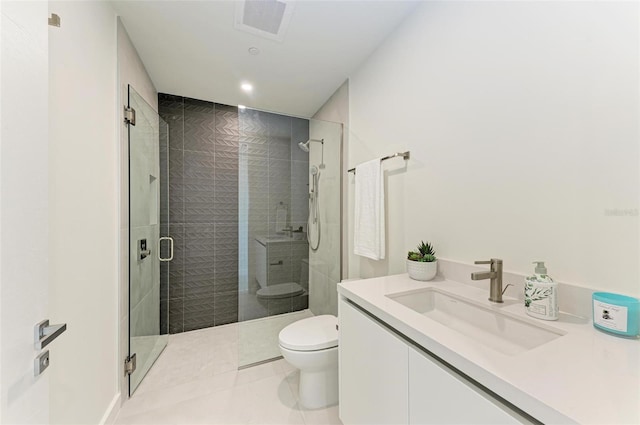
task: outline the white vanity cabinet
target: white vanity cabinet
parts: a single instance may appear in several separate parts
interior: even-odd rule
[[[403,340],[341,298],[339,305],[339,380],[340,418],[345,425],[352,424],[408,424],[408,346]]]
[[[421,351],[409,346],[409,424],[518,424],[527,421],[522,418],[516,419],[517,414],[511,410],[503,403],[471,382],[465,377]]]
[[[344,425],[357,424],[508,424],[531,423],[530,418],[523,416],[509,405],[459,372],[426,353],[368,315],[342,297],[339,304],[340,337],[339,341],[340,417]]]

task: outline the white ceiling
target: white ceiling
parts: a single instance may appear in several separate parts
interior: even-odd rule
[[[320,1],[298,0],[283,42],[274,41],[234,29],[235,1],[112,1],[158,91],[233,105],[241,104],[254,108],[300,116],[311,117],[330,96],[399,24],[417,3],[397,0],[379,1]],[[239,86],[244,80],[254,85],[252,95],[242,92]],[[258,47],[262,53],[254,57],[247,52],[250,47]]]

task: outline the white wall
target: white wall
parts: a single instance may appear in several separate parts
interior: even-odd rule
[[[122,372],[122,365],[118,353],[118,225],[119,204],[118,179],[119,172],[117,131],[116,16],[108,2],[79,2],[50,2],[50,11],[61,15],[62,27],[49,29],[50,96],[49,100],[50,122],[49,188],[50,192],[50,285],[51,319],[53,323],[66,322],[69,330],[56,342],[56,352],[50,367],[51,391],[51,423],[100,423],[119,398],[118,379]]]
[[[465,262],[493,257],[504,258],[506,270],[531,273],[533,260],[546,260],[551,275],[562,281],[634,295],[640,294],[639,250],[638,43],[638,3],[596,2],[430,2],[422,4],[350,79],[350,131],[349,166],[396,151],[411,150],[411,159],[405,164],[399,159],[386,162],[388,259],[377,263],[351,256],[350,273],[366,276],[403,272],[405,253],[423,239],[434,242],[438,256]],[[353,182],[350,178],[346,185],[353,200]]]
[[[129,204],[128,165],[128,132],[122,109],[127,103],[128,85],[132,86],[157,113],[158,109],[158,101],[157,92],[145,68],[122,23],[118,19],[117,36],[118,81],[117,86],[118,99],[117,106],[119,141],[119,167],[120,207],[119,244],[120,248],[119,263],[119,285],[120,291],[119,316],[119,341],[118,358],[123,361],[128,354],[129,326]],[[128,378],[119,373],[120,386],[123,403],[128,398]]]

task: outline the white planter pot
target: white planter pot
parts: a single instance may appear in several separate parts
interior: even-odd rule
[[[437,260],[433,262],[422,262],[412,261],[407,259],[406,262],[407,266],[407,270],[409,277],[415,280],[423,281],[427,281],[431,280],[436,276],[437,272]]]

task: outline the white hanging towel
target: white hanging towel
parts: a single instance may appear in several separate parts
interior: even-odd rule
[[[375,159],[356,166],[355,175],[355,190],[354,253],[374,260],[380,260],[385,258],[385,210],[383,177],[381,159]]]
[[[283,203],[281,202],[276,209],[275,231],[277,234],[281,233],[285,230],[287,221],[287,209]]]

